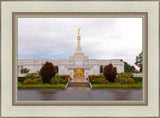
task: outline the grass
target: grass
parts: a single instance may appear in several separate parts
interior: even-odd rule
[[[23,84],[19,82],[18,83],[18,88],[63,88],[64,89],[65,88],[65,84]]]
[[[112,83],[107,83],[109,84],[92,84],[92,87],[95,88],[142,88],[142,83],[128,84]]]

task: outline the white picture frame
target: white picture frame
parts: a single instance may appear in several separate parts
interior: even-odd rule
[[[152,117],[159,118],[159,1],[1,1],[1,117],[46,117],[133,117],[147,117],[154,118]],[[147,13],[148,25],[148,41],[147,49],[148,72],[146,73],[148,77],[147,91],[148,95],[148,99],[147,105],[125,106],[113,105],[109,105],[99,106],[98,104],[94,106],[80,105],[67,105],[63,106],[57,105],[44,106],[40,105],[25,105],[17,106],[13,105],[13,100],[14,92],[12,95],[13,88],[13,84],[12,84],[14,72],[13,74],[13,54],[17,54],[13,52],[13,39],[12,41],[13,36],[12,32],[13,28],[13,13],[16,12],[23,13],[28,12],[32,13],[41,12],[52,12],[56,13],[60,12],[67,13],[75,12],[73,13],[83,12],[94,13],[92,12],[101,13],[106,13],[104,12],[113,13],[126,13],[124,12],[132,13],[136,13],[138,12],[143,13]]]

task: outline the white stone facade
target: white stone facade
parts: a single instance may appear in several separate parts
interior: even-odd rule
[[[80,36],[77,36],[77,52],[73,55],[75,56],[70,56],[69,59],[59,60],[41,60],[43,59],[36,60],[30,59],[22,60],[18,60],[18,74],[20,77],[20,71],[22,68],[26,68],[29,69],[29,73],[37,73],[35,72],[40,71],[40,69],[44,63],[48,61],[53,63],[56,67],[57,65],[59,70],[58,73],[58,75],[70,75],[70,77],[74,78],[74,69],[84,69],[84,77],[87,78],[89,74],[90,75],[99,75],[100,73],[100,65],[105,66],[111,63],[112,63],[114,67],[117,67],[117,73],[124,72],[124,62],[120,59],[103,60],[93,59],[89,59],[88,56],[85,56],[84,53],[81,52],[80,41]]]

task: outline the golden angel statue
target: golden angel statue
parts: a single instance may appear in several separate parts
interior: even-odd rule
[[[80,28],[78,28],[78,35],[80,35]]]

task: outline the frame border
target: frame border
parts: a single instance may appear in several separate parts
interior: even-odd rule
[[[50,0],[0,0],[0,9],[1,7],[1,1],[52,1]],[[159,7],[160,5],[160,0],[133,0],[136,1],[159,1]],[[138,117],[141,118],[159,118],[160,112],[160,110],[159,108],[159,112],[159,113],[158,117]],[[126,2],[130,0],[107,0],[110,1],[125,1]],[[1,8],[0,10],[0,30],[1,28]],[[71,1],[90,1],[88,0],[68,0]],[[110,118],[127,118],[125,117],[107,117]],[[0,88],[0,105],[1,103],[1,86]],[[106,1],[104,0],[91,0],[94,1]],[[2,69],[1,62],[0,61],[0,71],[1,69]],[[159,107],[160,109],[160,99],[159,97]],[[160,51],[159,53],[159,61],[160,59]],[[0,110],[0,118],[1,116],[1,108]],[[58,0],[61,1],[68,1],[66,0]],[[160,21],[159,22],[159,30],[160,28]],[[23,118],[30,118],[28,117],[20,117]],[[159,8],[159,12],[160,14],[160,6]],[[1,37],[1,31],[0,33],[0,39]],[[133,118],[138,118],[136,117],[130,117]],[[0,50],[0,55],[1,53],[1,48]],[[58,1],[56,0],[51,0],[54,1]],[[159,14],[159,19],[160,19],[160,15]],[[37,118],[41,118],[39,117],[34,117]],[[159,62],[159,66],[160,68],[160,64]],[[0,76],[1,74],[1,70],[0,72]],[[0,79],[0,83],[1,85],[1,81]],[[160,87],[159,85],[159,89],[160,91]],[[160,96],[160,92],[159,90],[159,94]],[[1,45],[1,40],[0,43]],[[160,41],[159,43],[160,46]],[[160,69],[159,72],[160,74]],[[159,84],[160,86],[160,81]],[[7,117],[2,117],[5,118]],[[13,117],[16,118],[18,117]],[[81,117],[76,117],[79,118]],[[160,40],[160,36],[159,39]],[[1,61],[1,57],[0,59]]]

